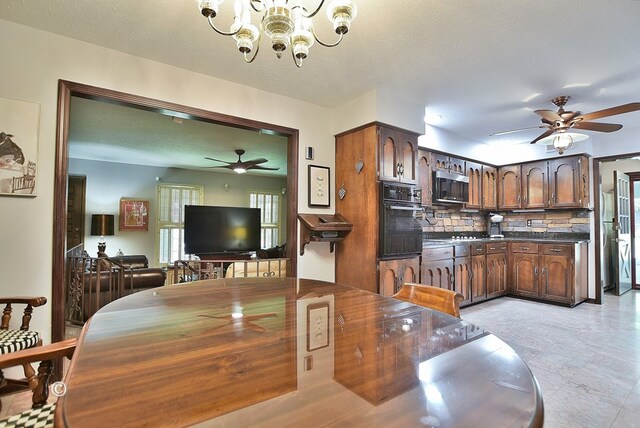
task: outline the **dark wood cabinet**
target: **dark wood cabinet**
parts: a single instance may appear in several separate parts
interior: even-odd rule
[[[378,126],[379,144],[379,179],[385,181],[399,181],[405,183],[416,184],[418,173],[418,135],[416,134],[385,126]]]
[[[466,174],[469,179],[468,190],[469,188],[469,201],[466,205],[466,208],[473,209],[481,209],[483,204],[482,195],[483,188],[482,185],[482,179],[483,173],[481,164],[467,161],[466,164]]]
[[[512,253],[510,268],[510,292],[514,295],[534,298],[538,297],[538,284],[539,262],[539,256],[537,252],[533,254],[529,253]]]
[[[450,156],[446,154],[440,153],[433,153],[434,163],[434,169],[441,170],[453,173],[464,175],[466,174],[466,162],[465,160]]]
[[[545,208],[549,206],[549,194],[548,165],[546,161],[540,161],[538,162],[526,163],[521,165],[522,197],[522,208],[529,209]]]
[[[464,298],[460,305],[465,305],[471,303],[471,291],[472,273],[470,251],[470,246],[465,244],[463,245],[454,245],[454,262],[453,289],[464,296]]]
[[[521,206],[521,194],[520,171],[520,165],[512,165],[510,166],[498,167],[498,209],[519,209]]]
[[[507,267],[507,252],[502,253],[492,254],[487,254],[486,259],[486,288],[487,298],[491,298],[501,296],[507,294],[507,276],[508,272]]]
[[[482,208],[486,210],[493,210],[497,209],[497,187],[498,177],[497,179],[498,172],[497,168],[484,165],[482,168]]]
[[[540,275],[539,294],[542,299],[571,304],[573,295],[572,283],[573,285],[573,247],[566,245],[558,245],[546,244],[541,246],[540,267],[541,277]]]
[[[399,290],[403,284],[407,282],[418,283],[419,279],[419,257],[417,256],[412,258],[391,260],[381,260],[379,263],[379,293],[385,296],[390,296]]]
[[[588,183],[589,179],[588,168],[588,159],[584,156],[572,156],[574,157],[560,158],[549,161],[549,175],[550,199],[549,208],[581,208],[588,207],[589,203]]]
[[[475,255],[471,256],[472,281],[471,284],[471,301],[475,303],[481,301],[486,300],[487,296],[486,291],[485,272],[486,263],[485,254]]]
[[[432,173],[433,169],[432,165],[433,163],[433,154],[425,150],[418,150],[418,182],[421,189],[422,206],[428,207],[432,205],[433,183],[432,185],[433,175]]]
[[[421,268],[421,283],[423,284],[451,290],[453,289],[452,281],[454,264],[453,259],[430,261],[424,261],[424,258]]]

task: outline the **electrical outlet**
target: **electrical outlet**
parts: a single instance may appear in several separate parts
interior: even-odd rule
[[[526,221],[526,225],[529,227],[533,226],[532,225],[532,221],[531,219],[527,219]]]

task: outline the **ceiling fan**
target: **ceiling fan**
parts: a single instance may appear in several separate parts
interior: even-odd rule
[[[603,132],[613,132],[622,128],[622,124],[591,122],[591,120],[622,114],[634,111],[640,110],[640,102],[636,102],[617,106],[585,114],[579,111],[565,111],[564,106],[569,100],[571,96],[560,96],[550,100],[559,108],[557,112],[550,110],[535,110],[534,112],[540,116],[542,124],[537,126],[507,131],[499,132],[491,135],[500,135],[532,129],[539,128],[548,128],[545,132],[533,140],[530,144],[534,144],[539,141],[554,134],[559,134],[554,140],[554,146],[559,150],[560,154],[573,143],[573,140],[568,132],[570,130],[579,130]],[[557,146],[555,140],[561,140],[562,136],[567,137],[568,141],[559,141]]]
[[[238,173],[244,173],[248,170],[252,169],[261,170],[271,170],[275,171],[280,169],[279,167],[275,168],[266,167],[259,165],[269,161],[264,158],[260,158],[246,161],[242,161],[241,157],[246,151],[242,149],[236,149],[235,152],[238,156],[238,160],[235,162],[230,162],[222,160],[206,157],[204,158],[206,159],[227,164],[228,165],[214,166],[208,168],[225,168],[230,169]]]

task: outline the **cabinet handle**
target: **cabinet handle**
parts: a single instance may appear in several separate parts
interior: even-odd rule
[[[555,192],[552,192],[551,201],[555,202]]]
[[[536,276],[537,278],[538,274],[538,267],[536,267],[538,266],[534,267],[534,276]]]
[[[563,250],[556,248],[551,248],[550,251],[553,252],[560,252]]]
[[[529,247],[521,247],[523,251],[524,250],[529,250]]]

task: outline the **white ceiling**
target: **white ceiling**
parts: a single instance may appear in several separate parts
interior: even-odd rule
[[[356,0],[358,15],[343,43],[332,50],[315,44],[302,69],[297,69],[287,54],[279,61],[264,42],[259,56],[253,64],[246,64],[236,49],[234,40],[214,34],[192,0],[111,0],[107,1],[51,0],[3,0],[0,4],[0,18],[20,23],[161,62],[333,108],[375,88],[423,104],[442,116],[440,127],[471,140],[489,142],[491,133],[540,124],[534,109],[555,109],[549,99],[559,95],[573,96],[566,109],[588,112],[640,100],[640,0],[406,0],[402,1]],[[626,129],[640,126],[640,111],[601,120],[623,124]],[[322,12],[316,19],[315,27],[325,40],[333,37]],[[230,18],[233,2],[228,0],[221,6],[220,17]],[[540,131],[518,133],[523,140],[533,139]],[[304,0],[308,6],[318,1]]]

